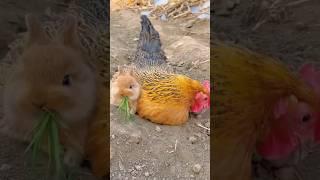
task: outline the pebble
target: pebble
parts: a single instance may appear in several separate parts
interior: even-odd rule
[[[142,170],[142,166],[140,165],[136,165],[135,168],[136,170],[141,171]]]
[[[11,166],[7,164],[2,164],[0,168],[0,171],[7,171],[7,170],[11,169]]]
[[[122,172],[124,170],[124,166],[121,162],[120,160],[119,163],[119,168]]]
[[[195,164],[192,169],[194,173],[199,173],[201,169],[202,168],[200,164]]]
[[[156,126],[156,130],[157,132],[161,132],[161,128],[158,126]]]
[[[189,140],[193,145],[197,140],[197,138],[193,136],[191,136],[190,138],[189,136]]]
[[[113,133],[111,136],[112,139],[115,139],[115,135]]]
[[[184,64],[184,62],[182,61],[177,64],[178,67],[182,67]]]
[[[132,176],[137,176],[137,171],[133,170],[131,173]]]
[[[139,144],[141,142],[142,138],[140,135],[134,134],[130,137],[130,138],[128,142],[130,143],[134,143]]]
[[[210,128],[210,122],[206,122],[205,125],[206,127]]]
[[[144,174],[146,177],[150,176],[149,172],[145,172]]]

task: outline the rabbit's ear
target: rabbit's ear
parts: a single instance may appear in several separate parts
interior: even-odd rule
[[[28,46],[35,43],[41,44],[45,44],[49,42],[49,38],[48,37],[42,28],[39,20],[35,15],[31,14],[27,14],[25,17],[26,25],[28,30],[27,43],[26,45]]]
[[[79,50],[83,50],[82,49],[81,43],[78,36],[77,25],[77,20],[74,16],[68,15],[66,18],[63,31],[62,34],[62,38],[63,44],[70,47],[75,48]]]

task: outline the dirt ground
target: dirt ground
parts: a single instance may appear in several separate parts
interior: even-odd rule
[[[185,179],[199,179],[203,180],[210,179],[210,132],[204,128],[197,126],[199,124],[205,127],[210,127],[209,116],[209,112],[207,111],[197,118],[193,117],[189,119],[187,123],[181,126],[172,126],[158,125],[137,117],[133,122],[126,122],[122,119],[120,119],[115,107],[111,107],[110,138],[111,154],[111,179]],[[162,21],[150,18],[153,24],[160,34],[164,50],[169,60],[169,64],[178,72],[199,80],[209,79],[209,65],[210,51],[209,47],[210,35],[209,21],[201,21],[197,22],[190,28],[186,28],[186,23],[184,20],[166,21]],[[132,61],[132,56],[135,52],[140,30],[140,17],[139,13],[128,10],[122,10],[120,11],[111,11],[110,30],[110,35],[111,73],[114,73],[118,65],[127,64]],[[196,169],[200,166],[200,170]]]
[[[278,1],[272,0],[250,0],[246,1],[230,0],[215,0],[215,11],[216,15],[213,19],[213,31],[219,39],[236,43],[258,52],[278,58],[295,71],[302,64],[306,62],[313,62],[319,64],[320,52],[319,50],[320,46],[320,19],[318,18],[320,14],[320,1],[316,0],[297,1],[289,0]],[[296,179],[307,180],[312,180],[319,179],[320,175],[319,169],[320,165],[319,152],[314,152],[308,156],[295,167],[295,177],[286,178],[292,180]],[[256,179],[276,179],[280,176],[273,176],[271,173],[261,172],[256,175]]]

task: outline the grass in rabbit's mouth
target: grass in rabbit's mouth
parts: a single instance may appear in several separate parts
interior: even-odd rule
[[[126,119],[124,120],[133,120],[133,116],[130,112],[129,99],[126,95],[125,97],[123,97],[118,108],[118,109],[123,117]]]
[[[30,152],[32,156],[31,164],[33,168],[41,151],[41,147],[44,142],[48,149],[49,161],[48,166],[50,171],[56,179],[66,179],[66,174],[64,170],[64,166],[62,158],[62,152],[63,154],[62,146],[59,141],[59,129],[62,125],[59,120],[59,116],[55,113],[51,112],[47,110],[43,110],[41,113],[37,123],[32,132],[32,139],[29,145],[26,150],[26,152]]]

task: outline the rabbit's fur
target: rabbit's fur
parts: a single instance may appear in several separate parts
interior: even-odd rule
[[[113,77],[111,81],[110,92],[110,104],[114,105],[119,106],[123,98],[123,97],[127,96],[129,99],[130,112],[131,114],[135,114],[136,113],[137,103],[140,96],[141,88],[140,84],[139,83],[134,75],[133,71],[125,71],[119,67],[118,66],[118,71]]]
[[[26,15],[26,21],[28,32],[27,39],[24,51],[21,58],[18,62],[12,75],[5,85],[4,96],[4,116],[1,131],[12,137],[29,143],[31,139],[31,133],[41,109],[45,108],[58,113],[64,123],[68,126],[64,131],[68,135],[60,138],[65,148],[64,162],[70,166],[76,166],[80,164],[85,152],[84,148],[88,129],[88,125],[92,118],[95,109],[97,89],[96,74],[94,68],[88,64],[88,59],[82,49],[80,42],[77,36],[77,22],[75,18],[71,16],[66,17],[66,21],[59,37],[54,39],[49,38],[45,32],[41,27],[39,20],[33,15]]]

